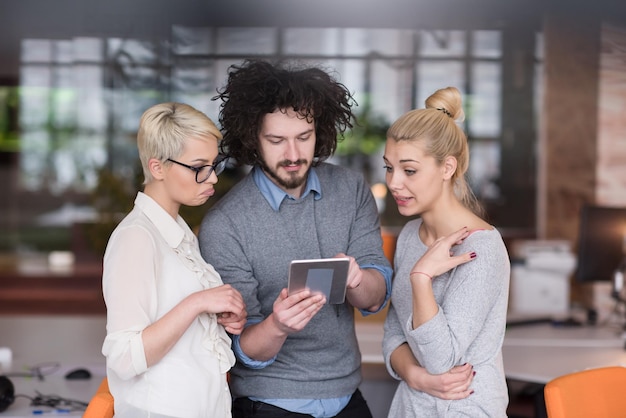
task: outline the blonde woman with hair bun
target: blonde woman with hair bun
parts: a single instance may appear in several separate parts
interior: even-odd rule
[[[400,381],[388,417],[506,417],[508,398],[501,351],[505,330],[509,286],[510,262],[506,248],[499,231],[482,218],[483,213],[466,180],[466,174],[469,164],[469,149],[466,136],[459,124],[463,119],[462,96],[457,88],[448,87],[437,91],[426,100],[426,108],[412,110],[401,116],[388,130],[384,156],[387,185],[403,216],[419,217],[408,222],[399,234],[394,261],[395,271],[390,309],[386,319],[383,349],[388,372]],[[416,382],[416,376],[424,376],[424,370],[432,375],[457,374],[464,367],[473,367],[473,381],[457,378],[446,393],[424,392]]]

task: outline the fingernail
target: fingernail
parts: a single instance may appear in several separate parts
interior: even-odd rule
[[[476,374],[476,371],[473,371],[473,376],[477,375]]]
[[[473,389],[470,393],[471,396],[474,392],[474,391]]]
[[[475,252],[471,252],[470,255],[471,258],[473,259],[477,257],[477,254]]]

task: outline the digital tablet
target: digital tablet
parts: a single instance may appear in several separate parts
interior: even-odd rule
[[[349,264],[349,258],[328,258],[324,259],[293,260],[290,264],[288,288],[289,295],[307,288],[314,292],[320,292],[326,295],[326,304],[339,304],[343,303],[345,299]]]

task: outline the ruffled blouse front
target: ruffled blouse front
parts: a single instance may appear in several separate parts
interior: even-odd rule
[[[135,201],[135,207],[118,226],[111,236],[104,258],[103,292],[107,308],[107,332],[102,351],[106,358],[110,389],[115,399],[116,417],[170,416],[175,417],[230,417],[231,398],[225,374],[236,362],[231,349],[231,341],[224,329],[219,325],[215,314],[204,313],[198,316],[168,353],[156,364],[148,369],[141,335],[144,329],[164,315],[190,294],[222,285],[222,280],[213,267],[205,262],[200,254],[196,237],[181,217],[174,219],[151,198],[140,192]]]

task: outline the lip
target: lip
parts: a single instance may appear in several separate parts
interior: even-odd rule
[[[400,196],[394,195],[393,197],[395,201],[398,206],[404,206],[408,205],[411,200],[413,200],[413,198],[411,197]]]
[[[210,197],[214,195],[215,193],[215,189],[210,189],[200,194],[204,195],[202,196],[206,196]]]
[[[282,168],[289,172],[296,172],[300,170],[302,166],[302,164],[297,164],[293,165],[283,165]]]

